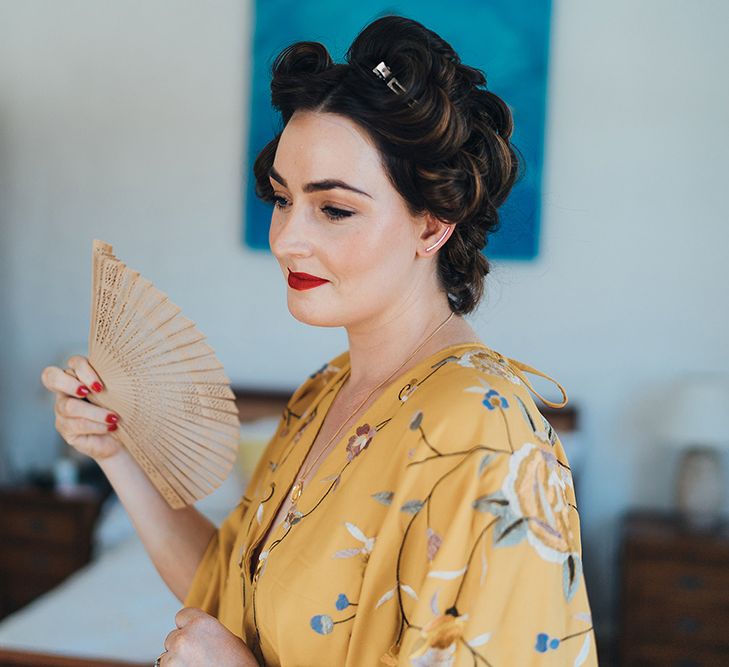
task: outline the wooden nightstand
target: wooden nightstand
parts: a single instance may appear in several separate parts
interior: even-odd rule
[[[622,541],[620,555],[621,583],[619,653],[621,667],[724,667],[729,664],[729,522],[725,521],[719,529],[709,533],[695,532],[683,527],[677,515],[669,512],[632,510],[626,513],[622,521]]]
[[[93,529],[103,501],[103,495],[91,487],[81,487],[71,496],[32,487],[0,487],[0,618],[14,611],[55,586],[70,574],[90,561],[91,556]]]

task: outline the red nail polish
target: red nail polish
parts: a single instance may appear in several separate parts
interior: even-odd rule
[[[109,431],[113,431],[117,430],[118,427],[117,424],[110,424],[107,429]]]
[[[83,397],[87,396],[90,392],[90,391],[86,386],[82,385],[77,388],[76,393],[78,396]]]
[[[117,423],[119,419],[117,415],[110,413],[108,413],[105,419],[107,423],[111,424],[115,424]]]
[[[103,385],[99,382],[97,381],[92,384],[92,389],[97,393],[102,391],[103,387]]]

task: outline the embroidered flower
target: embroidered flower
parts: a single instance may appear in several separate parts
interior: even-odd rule
[[[409,657],[412,664],[417,667],[449,667],[454,664],[454,659],[456,648],[456,642],[463,636],[464,626],[467,615],[458,616],[455,609],[451,608],[444,614],[435,617],[422,628]]]
[[[458,365],[475,368],[482,373],[496,375],[507,379],[511,382],[518,385],[522,384],[521,380],[512,370],[507,360],[502,356],[494,352],[489,353],[482,350],[468,351],[460,357]]]
[[[332,558],[349,558],[361,554],[365,562],[369,559],[369,555],[371,554],[375,544],[376,537],[367,537],[359,527],[349,522],[344,522],[349,533],[364,545],[358,548],[351,548],[339,550],[333,554]]]
[[[463,390],[466,392],[483,394],[482,404],[490,410],[501,408],[505,409],[509,407],[509,404],[506,398],[501,395],[498,391],[494,389],[486,382],[482,378],[477,378],[481,386],[472,386]]]
[[[356,428],[356,435],[350,437],[347,447],[347,458],[350,462],[365,449],[368,447],[372,439],[376,433],[376,429],[368,424],[364,424]]]
[[[541,442],[535,443],[526,442],[509,457],[509,469],[498,491],[480,497],[473,501],[473,506],[476,510],[490,513],[499,518],[494,530],[494,544],[499,547],[517,544],[525,538],[544,560],[563,564],[563,588],[567,601],[571,599],[580,581],[582,564],[576,549],[569,516],[570,508],[565,491],[564,474],[550,446]]]

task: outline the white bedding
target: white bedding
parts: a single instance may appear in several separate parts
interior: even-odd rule
[[[95,535],[93,560],[47,593],[0,621],[0,647],[90,658],[105,658],[152,664],[157,656],[164,650],[163,643],[167,634],[175,628],[174,616],[183,606],[167,587],[150,560],[121,503],[113,494],[104,505]],[[251,472],[250,467],[273,434],[279,418],[267,418],[241,427],[241,455],[231,474],[213,493],[196,503],[196,507],[218,525],[238,502]]]

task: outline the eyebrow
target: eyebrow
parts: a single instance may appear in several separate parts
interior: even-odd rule
[[[302,190],[306,193],[340,188],[364,195],[372,199],[374,199],[370,194],[343,181],[338,179],[326,179],[324,180],[307,183]],[[280,183],[285,187],[289,187],[286,181],[272,165],[269,171],[269,177]]]

